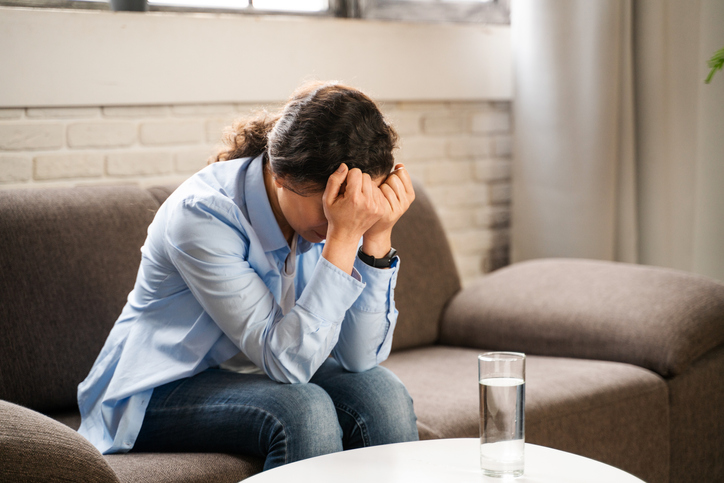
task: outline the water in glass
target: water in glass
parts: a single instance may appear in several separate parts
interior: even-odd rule
[[[486,474],[493,476],[502,476],[506,475],[519,476],[523,474],[524,464],[524,418],[525,384],[523,379],[508,377],[496,377],[479,380],[480,403],[481,444],[480,448],[481,466]]]

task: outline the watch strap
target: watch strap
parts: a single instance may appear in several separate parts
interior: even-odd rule
[[[390,268],[393,260],[396,257],[397,251],[392,247],[386,256],[381,258],[376,258],[367,254],[363,252],[361,246],[358,251],[358,257],[366,264],[376,268]]]

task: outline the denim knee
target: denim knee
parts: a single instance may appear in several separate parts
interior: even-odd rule
[[[389,370],[380,366],[358,373],[348,372],[332,360],[326,363],[313,379],[314,383],[320,385],[332,397],[338,412],[338,418],[345,434],[344,445],[346,449],[374,445],[418,440],[418,434],[412,400],[403,383]]]
[[[315,384],[285,384],[280,389],[278,397],[283,398],[283,410],[274,415],[276,423],[268,428],[270,434],[269,451],[265,469],[303,459],[342,450],[342,433],[332,400],[324,390]]]
[[[369,406],[373,411],[367,419],[366,424],[370,428],[371,444],[384,444],[419,440],[416,423],[417,418],[414,412],[413,401],[406,388],[396,375],[384,367],[378,366],[366,372],[366,376],[372,379],[377,390],[368,392]]]

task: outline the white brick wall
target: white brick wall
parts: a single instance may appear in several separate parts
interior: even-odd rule
[[[14,183],[31,181],[32,173],[32,158],[28,156],[6,155],[0,155],[0,183]]]
[[[235,118],[264,108],[275,110],[278,106],[240,103],[160,106],[113,106],[58,108],[0,109],[0,189],[33,188],[118,183],[131,183],[144,186],[179,182],[203,167],[220,143],[222,132]],[[395,159],[405,163],[410,173],[423,183],[435,205],[449,239],[463,283],[508,263],[511,189],[511,111],[509,102],[471,102],[384,102],[381,107],[400,134],[400,146]]]
[[[97,178],[103,176],[104,166],[104,159],[103,155],[98,153],[76,152],[64,152],[66,153],[40,155],[35,157],[34,170],[34,179],[39,180],[60,179],[67,178],[71,179],[76,178]]]
[[[449,239],[458,269],[464,284],[481,274],[509,264],[509,240],[511,180],[511,135],[512,125],[510,104],[506,102],[445,102],[411,103],[386,103],[382,108],[401,134],[401,148],[396,158],[405,163],[411,173],[423,182],[438,212]]]
[[[151,146],[156,145],[170,145],[174,146],[190,144],[200,144],[204,139],[204,124],[200,121],[177,121],[155,121],[142,123],[140,127],[140,140],[142,144]]]
[[[67,126],[67,135],[68,147],[73,148],[100,147],[126,147],[130,146],[137,141],[137,126],[132,122],[120,122],[99,121],[93,122],[72,123]]]
[[[164,175],[173,173],[173,161],[171,152],[157,151],[131,151],[129,152],[115,153],[107,156],[107,162],[106,166],[107,174],[113,176],[129,176],[134,177],[154,175]]]
[[[5,151],[39,150],[46,149],[56,149],[62,147],[64,142],[63,137],[63,125],[59,123],[51,123],[3,122],[0,126],[0,150]]]

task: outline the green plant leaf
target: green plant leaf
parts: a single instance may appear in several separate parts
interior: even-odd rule
[[[715,52],[711,59],[707,63],[711,70],[707,78],[706,77],[705,83],[709,84],[714,75],[716,71],[721,70],[724,66],[724,47]]]

